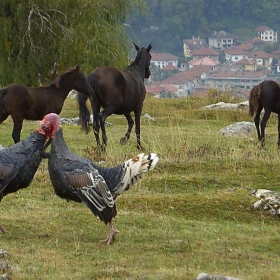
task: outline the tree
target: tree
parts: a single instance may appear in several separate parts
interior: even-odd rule
[[[124,68],[129,62],[129,52],[133,49],[133,45],[127,34],[125,23],[127,18],[137,9],[140,13],[145,11],[145,4],[140,0],[71,0],[67,1],[57,0],[26,1],[22,0],[0,0],[2,8],[0,14],[0,26],[1,30],[0,41],[0,62],[1,68],[6,70],[0,72],[0,85],[5,85],[13,82],[33,86],[43,83],[49,82],[60,72],[79,64],[84,72],[90,72],[96,67],[102,65],[108,65],[119,68]]]

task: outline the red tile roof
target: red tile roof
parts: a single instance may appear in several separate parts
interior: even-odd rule
[[[222,39],[225,38],[236,38],[236,35],[231,34],[223,30],[219,31],[215,31],[207,37],[212,38]]]
[[[270,70],[267,69],[260,71],[253,72],[249,71],[236,71],[226,70],[224,69],[222,70],[209,73],[208,77],[219,78],[256,78],[260,78],[270,73]]]
[[[253,51],[255,52],[251,52],[246,55],[250,58],[265,58],[270,59],[268,58],[274,57],[272,55],[266,52],[262,51]]]
[[[209,57],[204,57],[196,59],[190,61],[189,64],[193,66],[201,65],[208,66],[216,66],[220,64],[220,62],[216,60]]]
[[[157,81],[153,81],[148,85],[146,85],[146,91],[150,93],[155,94],[155,95],[160,93],[164,91],[167,92],[175,92],[177,89],[177,87],[169,84],[165,84],[161,82]]]
[[[165,61],[174,60],[178,60],[179,57],[176,56],[169,53],[158,53],[152,52],[151,54],[152,56],[151,61]]]
[[[186,44],[190,50],[191,51],[197,50],[201,48],[207,48],[208,46],[208,45],[205,39],[195,38],[191,38],[193,39],[185,39],[183,40],[183,44]]]
[[[161,70],[163,71],[178,70],[180,69],[178,67],[173,65],[174,64],[168,64],[168,65],[162,68]]]
[[[263,32],[269,29],[269,27],[265,26],[260,26],[255,29],[258,31]]]
[[[213,49],[209,48],[200,48],[202,49],[194,50],[192,53],[193,56],[215,56],[219,55],[219,52]]]
[[[245,57],[247,58],[244,58],[234,63],[236,65],[256,65],[257,63],[258,62],[254,59],[252,59]]]
[[[232,47],[234,48],[231,48],[224,50],[224,53],[230,55],[246,55],[249,53],[245,51],[241,48],[237,47]]]

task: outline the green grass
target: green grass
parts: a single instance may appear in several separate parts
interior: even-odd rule
[[[220,110],[206,111],[199,109],[208,103],[203,99],[155,99],[147,96],[143,111],[156,118],[156,122],[149,122],[143,118],[141,129],[142,142],[147,152],[157,152],[160,158],[157,168],[146,175],[139,186],[135,186],[119,198],[117,202],[118,215],[115,220],[115,225],[120,232],[112,247],[98,242],[107,235],[107,227],[91,214],[85,205],[65,201],[54,195],[47,169],[47,160],[43,160],[30,187],[3,198],[0,209],[1,223],[10,233],[0,235],[0,247],[8,251],[7,260],[14,269],[11,275],[12,279],[154,279],[194,279],[201,272],[238,277],[244,279],[278,279],[280,263],[279,219],[262,210],[250,212],[249,207],[257,199],[250,195],[251,189],[265,188],[280,191],[279,181],[280,155],[276,147],[277,135],[277,118],[272,115],[267,126],[267,141],[265,151],[258,148],[255,133],[253,140],[235,137],[227,137],[217,134],[220,129],[236,121],[252,121],[247,111]],[[107,121],[115,124],[107,129],[108,142],[107,152],[102,154],[96,149],[92,131],[87,135],[81,133],[79,126],[63,125],[65,139],[72,151],[95,161],[105,161],[105,166],[114,166],[137,154],[134,132],[127,146],[121,146],[119,140],[126,132],[126,122],[124,116],[110,116]],[[12,144],[11,131],[13,122],[9,119],[0,125],[0,144],[7,146]],[[77,117],[77,106],[75,100],[68,99],[64,107],[61,117]],[[40,123],[24,121],[22,140]]]

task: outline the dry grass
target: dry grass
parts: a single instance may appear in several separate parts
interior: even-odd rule
[[[154,99],[147,97],[143,112],[156,117],[156,121],[151,123],[142,118],[142,142],[147,152],[155,152],[159,154],[160,160],[156,169],[145,176],[140,186],[131,189],[117,201],[118,215],[114,222],[120,232],[115,243],[110,247],[98,242],[107,235],[107,227],[95,218],[84,205],[64,201],[55,196],[48,176],[47,161],[43,161],[30,187],[5,197],[1,204],[1,222],[11,233],[0,236],[0,247],[10,252],[7,258],[14,269],[12,279],[185,279],[194,279],[200,272],[204,272],[235,276],[243,279],[278,279],[279,271],[279,220],[263,211],[249,211],[248,207],[256,200],[250,195],[250,189],[265,188],[279,191],[279,177],[280,159],[276,144],[277,125],[274,116],[269,120],[267,131],[267,150],[258,150],[256,142],[249,139],[224,137],[216,133],[221,128],[236,121],[252,121],[244,111],[205,111],[198,109],[208,101],[200,99]],[[107,120],[115,125],[107,129],[109,142],[107,152],[102,154],[96,150],[92,132],[88,135],[80,134],[80,126],[63,125],[65,138],[72,151],[96,161],[105,161],[105,166],[113,166],[136,154],[135,134],[126,146],[120,146],[119,141],[126,129],[125,117],[113,116]],[[0,144],[11,145],[11,119],[1,124]],[[74,100],[67,100],[61,117],[76,117],[76,104]],[[21,138],[25,137],[39,124],[32,122],[25,122]]]

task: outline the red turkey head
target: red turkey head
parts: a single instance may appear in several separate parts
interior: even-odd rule
[[[40,123],[42,129],[38,130],[39,133],[46,136],[46,139],[49,138],[53,139],[52,138],[54,137],[54,133],[59,129],[60,121],[59,117],[58,115],[54,113],[49,113],[51,114],[46,115]]]

